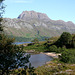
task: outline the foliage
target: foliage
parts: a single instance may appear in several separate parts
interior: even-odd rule
[[[28,66],[24,67],[26,68],[22,68],[11,70],[10,70],[9,74],[12,75],[10,74],[15,75],[36,75],[36,73],[34,73],[35,70],[33,66],[32,68],[30,63],[28,68]]]
[[[0,34],[0,51],[4,52],[5,51],[9,50],[14,47],[13,46],[12,44],[11,46],[12,42],[14,42],[14,39],[11,39],[4,35],[5,34]]]
[[[75,47],[75,34],[72,38],[72,45],[74,49]]]
[[[0,2],[4,1],[5,0],[0,0]]]
[[[46,50],[44,46],[45,45],[39,44],[35,44],[33,45],[29,45],[25,47],[24,48],[25,51],[33,50],[34,51],[35,49],[35,52],[44,52]]]
[[[23,50],[23,46],[17,46],[12,44],[14,41],[13,37],[12,39],[7,37],[7,36],[2,33],[3,31],[2,22],[1,24],[2,20],[2,15],[4,11],[4,9],[3,11],[4,7],[2,1],[4,0],[0,0],[0,75],[8,75],[10,70],[17,69],[20,67],[24,67],[25,69],[25,73],[27,68],[25,67],[27,67],[26,64],[27,63],[29,62],[30,55],[25,55],[25,52]],[[29,67],[30,74],[31,72],[34,73],[32,72],[33,68],[30,69]]]
[[[71,43],[72,38],[71,34],[67,32],[63,32],[60,37],[55,43],[56,45],[60,47],[65,46],[69,46]]]
[[[49,51],[54,52],[57,50],[57,46],[53,45],[49,47]]]
[[[0,38],[1,38],[0,41],[0,62],[1,60],[0,65],[0,70],[2,70],[2,74],[7,73],[8,75],[9,70],[12,69],[19,68],[20,67],[24,67],[26,62],[27,64],[29,61],[30,56],[29,55],[25,55],[25,52],[23,51],[23,47],[21,47],[11,44],[13,43],[13,39],[10,39],[3,34],[3,36],[1,33]]]
[[[62,49],[60,46],[58,49],[58,53],[61,53],[67,49],[63,46]]]
[[[39,41],[36,37],[34,40],[31,41],[35,43],[35,44],[39,43]]]
[[[3,26],[2,26],[2,23],[1,23],[3,19],[2,19],[2,15],[4,11],[4,4],[3,3],[4,0],[0,0],[0,32],[3,31]],[[1,34],[1,33],[0,34]]]
[[[60,57],[59,55],[60,61],[67,63],[75,63],[75,49],[69,49],[71,50],[66,50],[63,52],[62,53]]]
[[[51,52],[61,53],[67,49],[64,47],[60,48],[62,47],[58,47],[55,45],[51,45],[53,46],[50,46],[48,51]]]
[[[55,36],[57,37],[52,37],[48,39],[49,41],[54,42],[58,40],[59,38],[59,36]]]

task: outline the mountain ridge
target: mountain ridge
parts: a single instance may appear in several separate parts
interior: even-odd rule
[[[12,19],[8,18],[4,18],[3,23],[4,21],[5,31],[7,34],[19,37],[34,38],[41,36],[44,37],[42,36],[48,37],[57,36],[61,34],[62,32],[66,32],[75,33],[75,24],[74,23],[70,21],[66,22],[62,20],[51,20],[46,14],[33,11],[24,11],[16,18]]]

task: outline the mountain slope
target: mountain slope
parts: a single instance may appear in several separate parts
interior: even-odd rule
[[[66,22],[65,22],[61,20],[56,20],[58,21],[52,20],[46,15],[46,14],[33,11],[23,11],[18,17],[18,18],[11,19],[9,18],[4,18],[3,23],[5,26],[5,32],[10,35],[12,35],[16,37],[22,37],[31,38],[35,38],[41,36],[43,37],[44,36],[48,37],[57,36],[61,34],[61,33],[66,31],[71,33],[75,33],[75,24],[70,21]]]

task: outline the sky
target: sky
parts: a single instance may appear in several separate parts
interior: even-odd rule
[[[73,21],[71,22],[75,23],[75,0],[5,0],[4,3],[6,5],[5,12],[3,15],[5,15],[2,17],[7,18],[16,18],[24,11],[33,11],[31,10],[38,12],[44,13],[47,14],[50,19],[55,20],[63,20],[67,22],[68,21]]]

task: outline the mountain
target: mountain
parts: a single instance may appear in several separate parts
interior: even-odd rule
[[[10,19],[12,18],[4,18],[3,23],[3,25],[6,27],[4,29],[7,34],[12,36],[12,35],[16,37],[20,37],[31,38],[41,37],[39,38],[43,37],[41,38],[45,37],[48,37],[57,36],[61,34],[61,33],[67,31],[65,32],[75,33],[75,24],[70,21],[66,22],[62,20],[51,20],[46,14],[33,11],[24,11],[17,17],[19,18]]]
[[[48,16],[46,14],[33,11],[23,11],[18,17],[18,19],[27,20],[35,19],[42,20],[50,20]]]

